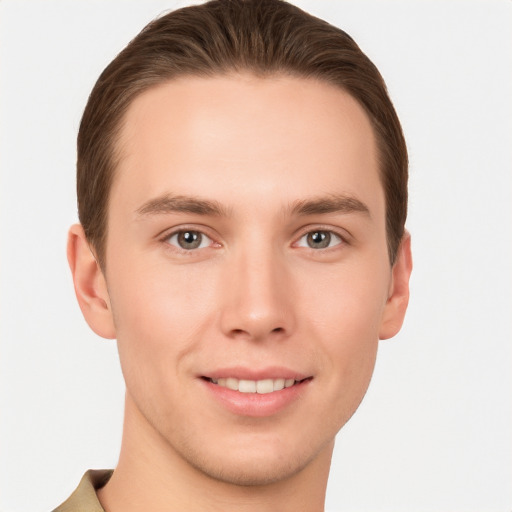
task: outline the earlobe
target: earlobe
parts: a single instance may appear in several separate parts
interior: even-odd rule
[[[392,269],[392,277],[390,287],[390,293],[385,307],[379,335],[379,339],[387,339],[393,337],[398,333],[402,326],[409,300],[409,281],[412,269],[411,239],[410,234],[406,232],[402,240],[398,250],[397,257]]]
[[[105,279],[102,271],[88,243],[83,229],[80,224],[74,224],[68,232],[67,256],[72,275],[76,296],[84,318],[93,331],[101,337],[112,339],[116,337],[111,306]]]

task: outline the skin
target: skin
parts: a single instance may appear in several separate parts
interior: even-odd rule
[[[342,90],[317,81],[281,76],[261,78],[245,74],[208,78],[183,77],[140,94],[127,111],[119,142],[122,158],[111,189],[105,271],[100,269],[79,225],[70,229],[68,253],[78,299],[88,324],[102,337],[116,338],[127,391],[123,442],[118,466],[110,482],[97,494],[108,512],[139,510],[305,510],[322,511],[335,435],[354,412],[365,394],[373,370],[379,338],[389,338],[400,330],[408,300],[411,263],[409,236],[404,237],[394,267],[390,266],[386,243],[384,194],[379,178],[375,140],[369,119],[357,102]],[[309,377],[295,399],[275,413],[262,416],[236,414],[214,399],[204,378],[221,368],[259,369],[283,367]],[[198,249],[182,249],[176,232],[182,229],[205,234]],[[332,239],[327,247],[311,246],[314,231]],[[221,211],[195,211],[198,198]],[[318,206],[330,200],[333,211],[321,211]],[[195,198],[185,205],[173,197]]]

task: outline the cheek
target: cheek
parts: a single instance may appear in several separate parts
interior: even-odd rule
[[[202,338],[201,333],[211,321],[216,309],[213,291],[215,287],[204,281],[208,273],[189,268],[186,264],[176,269],[166,264],[137,266],[133,263],[130,267],[129,277],[123,272],[113,272],[110,277],[111,300],[122,367],[127,379],[136,374],[143,376],[144,380],[172,379],[181,368],[180,364],[187,355],[194,351],[195,346]]]
[[[357,407],[367,388],[374,367],[378,344],[380,326],[386,302],[389,278],[389,269],[385,266],[376,264],[346,266],[337,272],[331,272],[330,278],[316,278],[316,288],[310,283],[308,287],[309,293],[304,294],[303,302],[307,303],[307,310],[313,330],[312,336],[319,341],[319,355],[322,359],[322,366],[329,369],[324,375],[330,379],[329,385],[333,394],[339,397],[339,405],[348,411]]]
[[[368,338],[378,338],[379,328],[387,298],[390,276],[390,269],[378,258],[367,258],[368,261],[358,261],[354,257],[354,261],[334,267],[318,266],[315,272],[302,272],[301,296],[297,298],[297,302],[304,305],[303,310],[304,314],[310,317],[311,323],[324,331],[321,338],[325,340],[350,340],[358,344]]]
[[[367,322],[369,318],[360,311],[355,310],[347,306],[346,310],[334,312],[329,319],[330,328],[324,330],[322,351],[324,371],[319,375],[323,389],[327,390],[322,396],[320,410],[329,411],[325,421],[332,422],[334,432],[338,431],[351,417],[359,406],[368,388],[375,365],[378,345],[378,329]]]

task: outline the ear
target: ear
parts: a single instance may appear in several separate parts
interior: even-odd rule
[[[110,300],[104,275],[86,239],[83,228],[79,223],[71,227],[68,234],[67,253],[68,261],[72,274],[76,296],[84,318],[93,331],[101,337],[112,339],[116,337]]]
[[[396,335],[401,328],[405,315],[409,300],[409,281],[412,270],[411,237],[409,233],[406,231],[399,247],[396,260],[393,266],[392,271],[389,295],[384,311],[379,334],[379,339],[387,339]]]

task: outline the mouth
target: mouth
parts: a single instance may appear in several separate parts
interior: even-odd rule
[[[238,416],[253,417],[268,417],[287,411],[294,411],[293,404],[298,403],[308,394],[309,383],[313,380],[313,376],[301,375],[292,370],[277,367],[261,370],[242,368],[222,369],[200,377],[204,384],[210,396],[225,409]]]
[[[222,378],[214,379],[216,378],[203,377],[203,379],[217,386],[242,393],[251,394],[268,394],[298,385],[304,382],[311,380],[311,377],[298,380],[294,379],[284,378],[253,380],[240,379],[233,377]]]

